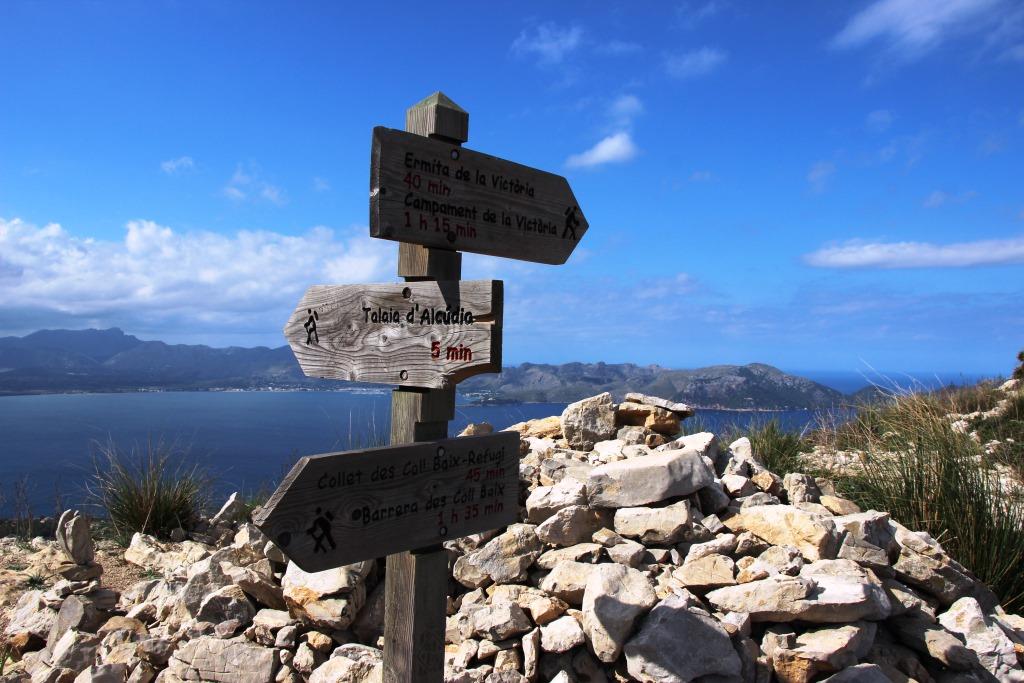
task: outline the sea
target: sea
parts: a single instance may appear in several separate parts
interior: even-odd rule
[[[0,397],[0,517],[11,516],[18,501],[27,502],[34,516],[52,515],[57,509],[88,504],[88,485],[97,463],[102,463],[104,450],[114,449],[132,462],[153,450],[172,449],[174,468],[202,468],[211,478],[215,500],[221,500],[234,491],[255,496],[270,492],[301,456],[385,445],[390,426],[390,391],[379,391],[251,391],[28,395]],[[687,432],[710,430],[719,433],[773,419],[789,430],[810,429],[820,417],[813,411],[744,411],[700,410],[683,424]],[[452,437],[470,423],[487,422],[500,429],[521,421],[561,414],[566,403],[528,403],[475,405],[460,396],[449,432]]]

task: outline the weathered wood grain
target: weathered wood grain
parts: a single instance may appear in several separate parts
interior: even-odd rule
[[[383,677],[384,683],[434,683],[443,680],[444,660],[445,612],[448,588],[448,553],[442,547],[424,552],[405,552],[388,556],[385,583],[384,668]]]
[[[373,237],[551,264],[564,263],[589,227],[566,178],[438,140],[379,126],[373,132],[370,196],[370,232]]]
[[[487,435],[304,457],[295,465],[254,521],[302,570],[313,572],[433,544],[513,523],[518,516],[518,485],[519,435],[513,431]]]
[[[284,328],[284,334],[306,376],[431,388],[447,388],[472,375],[500,371],[503,285],[501,281],[484,280],[480,281],[428,281],[391,284],[343,285],[316,285],[307,291]]]

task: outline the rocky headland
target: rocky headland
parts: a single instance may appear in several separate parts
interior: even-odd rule
[[[829,481],[794,472],[781,477],[771,471],[746,437],[725,445],[712,433],[680,434],[681,422],[692,412],[686,405],[633,393],[618,404],[606,393],[571,404],[562,415],[510,426],[521,434],[520,523],[446,543],[450,571],[444,680],[453,682],[594,681],[809,682],[843,683],[1024,681],[1024,618],[1003,611],[995,594],[927,534],[907,528],[884,511],[864,510],[838,495]],[[329,683],[381,681],[385,563],[377,559],[310,575],[302,571],[249,521],[246,508],[233,497],[215,516],[165,542],[137,533],[126,550],[92,542],[89,519],[68,511],[58,522],[55,542],[37,538],[27,547],[5,539],[4,552],[47,583],[28,591],[8,582],[4,632],[9,657],[0,681],[178,683],[185,681]]]

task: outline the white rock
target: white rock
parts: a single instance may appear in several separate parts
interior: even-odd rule
[[[559,510],[572,505],[585,505],[587,501],[586,488],[584,484],[572,478],[566,478],[552,486],[539,486],[531,492],[526,501],[527,516],[529,523],[538,524],[544,521]]]
[[[563,546],[572,546],[590,539],[593,533],[605,526],[608,516],[607,512],[592,509],[582,505],[572,505],[559,510],[536,528],[536,534],[541,541],[552,545]]]
[[[643,505],[661,501],[672,497],[688,495],[710,484],[714,478],[712,473],[697,452],[687,449],[658,452],[649,456],[610,463],[590,470],[587,485],[590,504],[596,507],[618,508]]]
[[[958,600],[944,613],[939,616],[939,623],[949,631],[961,635],[969,648],[976,652],[983,667],[1000,681],[1015,682],[1024,681],[1024,672],[1018,662],[1013,643],[995,621],[987,617],[976,599],[967,597]]]
[[[305,623],[316,627],[339,630],[347,628],[363,605],[366,597],[365,578],[374,565],[373,561],[366,561],[310,574],[290,562],[282,580],[284,598],[291,614]]]
[[[705,676],[738,677],[741,670],[741,661],[733,648],[728,634],[715,619],[687,608],[688,599],[673,594],[655,605],[645,619],[636,635],[624,647],[628,672],[635,679],[644,683],[685,683]]]
[[[683,540],[691,531],[691,523],[692,519],[688,501],[684,500],[662,508],[632,507],[624,507],[616,510],[614,517],[614,530],[622,536],[639,539],[642,543],[655,544],[670,544]]]
[[[591,450],[596,442],[612,439],[616,433],[615,408],[610,394],[606,392],[596,396],[584,399],[568,405],[561,415],[560,420],[563,435],[571,448],[582,450]]]
[[[168,665],[168,671],[180,680],[214,681],[218,683],[252,683],[256,681],[272,681],[279,664],[274,649],[261,647],[244,640],[222,640],[215,637],[203,636],[183,643],[173,654]]]
[[[839,547],[840,535],[831,519],[810,513],[789,505],[759,505],[743,508],[742,513],[724,520],[724,524],[734,532],[749,531],[773,545],[789,545],[797,548],[808,560],[829,559],[834,557]]]
[[[585,636],[582,628],[576,618],[568,615],[559,618],[541,627],[541,648],[546,652],[559,653],[566,652],[585,642]]]
[[[657,600],[656,594],[644,575],[639,571],[617,564],[596,564],[586,585],[582,605],[584,629],[595,655],[603,662],[610,663],[617,659],[634,626],[635,621],[652,607]]]
[[[66,510],[61,516],[56,527],[55,534],[58,545],[70,561],[78,565],[90,565],[94,560],[94,548],[91,536],[89,519],[78,511]]]

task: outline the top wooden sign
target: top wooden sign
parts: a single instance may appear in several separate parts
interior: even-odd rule
[[[379,126],[373,132],[370,196],[370,234],[375,237],[440,248],[553,264],[564,264],[588,228],[587,222],[565,178],[446,142]]]

